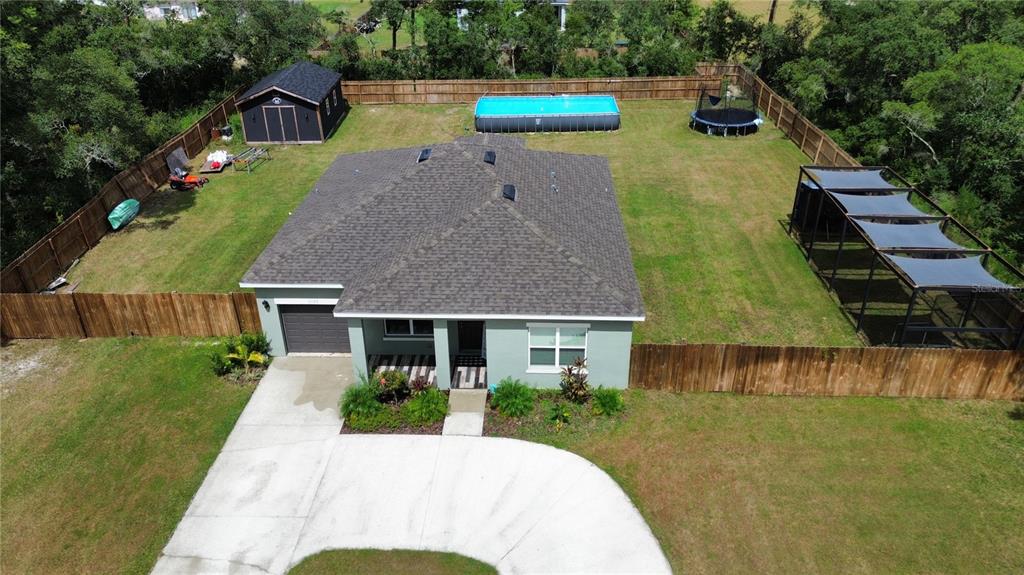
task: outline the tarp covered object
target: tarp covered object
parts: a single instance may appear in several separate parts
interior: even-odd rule
[[[128,224],[138,213],[140,209],[140,204],[138,200],[132,199],[127,199],[116,206],[110,213],[107,218],[114,230],[117,230]]]
[[[166,163],[170,172],[173,174],[177,168],[188,172],[188,165],[189,161],[182,147],[179,146],[166,156]]]
[[[982,266],[981,256],[944,259],[916,258],[882,254],[886,258],[903,271],[917,288],[968,288],[998,290],[1009,290],[1018,289],[995,278]]]
[[[899,189],[899,187],[892,184],[882,177],[882,169],[869,169],[859,170],[855,169],[835,170],[816,168],[807,168],[806,171],[812,175],[825,189],[834,190],[888,190]],[[813,186],[815,182],[807,182]]]
[[[966,248],[949,239],[942,231],[939,223],[905,224],[877,223],[854,219],[855,223],[874,244],[880,249],[906,248],[953,250],[962,250]]]

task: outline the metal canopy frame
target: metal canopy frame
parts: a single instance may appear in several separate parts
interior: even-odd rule
[[[1010,349],[1021,349],[1024,344],[1024,322],[1019,329],[1011,327],[1007,320],[1007,327],[990,327],[975,318],[982,327],[966,327],[966,323],[973,312],[978,294],[998,292],[1018,293],[1023,289],[1018,287],[1002,290],[986,286],[921,286],[916,284],[909,275],[885,255],[889,254],[926,255],[934,257],[957,258],[969,255],[980,255],[983,268],[993,258],[1024,283],[1024,273],[1006,260],[929,197],[918,190],[904,178],[886,166],[868,166],[846,167],[809,165],[801,166],[792,210],[789,217],[788,231],[792,235],[795,218],[802,191],[817,192],[823,196],[819,199],[809,243],[805,244],[802,238],[798,238],[798,243],[805,251],[805,259],[810,260],[826,199],[843,217],[838,247],[827,285],[832,292],[849,228],[853,227],[862,240],[872,251],[872,257],[855,328],[861,330],[872,285],[879,261],[912,291],[903,323],[899,325],[899,345],[904,345],[918,298],[930,290],[968,295],[968,303],[956,327],[918,326],[912,329],[926,335],[930,332],[996,334],[1016,335]],[[975,248],[897,247],[878,246],[857,223],[857,219],[892,223],[897,222],[917,223],[938,222],[943,233],[951,226],[979,247]],[[886,195],[907,194],[908,203],[915,195],[939,215],[857,214],[848,212],[833,193],[872,195]],[[881,171],[884,179],[899,182],[888,188],[845,188],[832,190],[824,185],[811,170],[848,171]],[[804,208],[799,226],[802,234],[805,230],[810,209]],[[814,186],[805,186],[808,179]]]

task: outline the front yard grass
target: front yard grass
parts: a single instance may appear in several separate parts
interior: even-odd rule
[[[540,414],[525,419],[516,436],[575,451],[609,472],[625,489],[653,529],[676,573],[1016,573],[1024,572],[1024,420],[1010,415],[1016,405],[1006,402],[857,398],[797,398],[631,391],[626,394],[627,412],[620,418],[591,418],[557,432]]]
[[[647,321],[636,325],[636,342],[730,342],[766,344],[859,345],[860,341],[779,223],[789,211],[799,165],[810,161],[776,129],[766,124],[758,134],[740,138],[715,138],[692,131],[686,126],[693,103],[681,101],[622,101],[623,127],[617,132],[525,135],[529,148],[604,155],[609,158],[647,312]],[[224,172],[198,193],[162,191],[144,205],[139,219],[122,232],[108,235],[71,271],[70,280],[82,280],[79,290],[113,292],[168,291],[237,291],[237,282],[337,154],[446,141],[472,131],[471,106],[429,105],[357,106],[330,140],[322,145],[271,147],[274,158],[252,174]]]
[[[210,372],[207,341],[171,338],[44,341],[20,340],[2,348],[2,415],[2,435],[0,521],[3,525],[0,573],[148,573],[196,491],[248,399],[252,389],[224,383]]]
[[[288,575],[375,575],[379,574],[400,575],[488,575],[498,573],[495,568],[483,562],[453,553],[401,550],[387,550],[360,549],[356,550],[334,550],[322,552],[307,558],[291,569]]]

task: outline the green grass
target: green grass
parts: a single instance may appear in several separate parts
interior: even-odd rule
[[[322,552],[306,559],[289,571],[289,575],[373,575],[385,573],[393,575],[485,575],[497,573],[496,569],[485,563],[453,553],[399,550],[334,550]]]
[[[623,129],[608,133],[539,134],[525,136],[530,148],[605,155],[609,159],[647,311],[647,321],[637,325],[635,339],[644,342],[734,342],[821,345],[859,345],[858,339],[779,222],[789,212],[799,164],[809,161],[777,130],[767,125],[757,134],[741,138],[712,138],[687,129],[690,102],[672,101],[622,101]],[[356,106],[336,134],[324,145],[272,147],[274,158],[251,174],[230,172],[213,176],[209,185],[197,193],[162,191],[144,205],[139,220],[120,233],[108,235],[71,271],[70,280],[81,279],[81,291],[132,292],[155,291],[227,291],[237,289],[237,282],[337,154],[445,141],[464,134],[472,122],[470,106],[360,106]]]
[[[208,346],[203,341],[168,338],[43,341],[20,340],[2,348],[2,468],[0,511],[3,527],[0,573],[148,573],[209,468],[252,391],[224,383],[212,375],[207,358]]]
[[[538,418],[520,429],[520,437],[575,451],[609,472],[628,493],[648,521],[677,573],[1022,573],[1024,563],[1024,418],[1010,418],[1013,403],[1001,402],[858,398],[794,398],[631,391],[626,394],[627,412],[621,420],[593,418],[557,432]]]

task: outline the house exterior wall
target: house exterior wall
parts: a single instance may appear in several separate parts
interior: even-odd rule
[[[298,132],[297,142],[310,143],[317,143],[323,141],[318,120],[319,108],[305,101],[273,89],[253,99],[243,103],[240,107],[242,111],[242,121],[246,142],[253,143],[263,143],[275,141],[268,132],[267,120],[263,106],[294,106],[295,120]],[[280,104],[275,104],[271,101],[275,98],[280,98]]]
[[[589,324],[587,348],[589,380],[592,386],[627,388],[629,374],[630,352],[632,340],[632,322],[625,321],[617,322],[608,321],[596,322],[540,322],[520,320],[487,320],[486,325],[487,385],[495,385],[504,377],[513,377],[537,388],[558,388],[560,376],[556,373],[535,373],[528,370],[528,333],[527,324],[544,323]]]
[[[384,319],[363,319],[362,324],[366,351],[367,355],[386,354],[429,355],[435,355],[434,338],[389,338],[384,336]]]
[[[285,341],[278,306],[300,303],[335,305],[343,290],[336,288],[256,288],[255,290],[260,318],[264,331],[270,341],[271,347],[271,354],[275,356],[282,356],[286,354]],[[353,356],[355,356],[355,341],[352,340]],[[269,306],[269,310],[264,308],[264,300]]]

